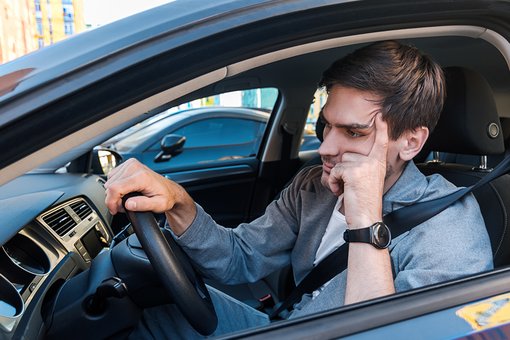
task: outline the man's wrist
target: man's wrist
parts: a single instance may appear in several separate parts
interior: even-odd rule
[[[355,229],[346,229],[343,235],[345,242],[350,243],[361,243],[370,244],[378,249],[385,249],[390,245],[391,241],[391,232],[387,226],[383,222],[379,221],[365,228]]]
[[[197,213],[197,209],[195,203],[189,194],[181,187],[177,184],[174,194],[174,200],[172,208],[166,211],[165,214],[174,233],[178,236],[182,235],[186,231],[196,218]]]
[[[366,228],[372,225],[377,222],[382,221],[382,216],[377,216],[373,217],[362,217],[358,218],[353,221],[349,222],[347,227],[352,230]]]

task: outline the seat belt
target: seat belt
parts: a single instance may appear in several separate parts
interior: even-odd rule
[[[501,162],[489,173],[472,186],[463,188],[448,195],[428,201],[422,202],[396,210],[383,217],[383,221],[391,230],[392,238],[395,238],[441,212],[453,203],[474,190],[509,172],[510,170],[510,156],[508,156]],[[310,271],[306,277],[301,281],[291,293],[270,315],[270,319],[276,319],[282,311],[287,309],[299,301],[304,294],[311,293],[329,281],[347,268],[348,250],[348,243],[341,246],[328,256]]]

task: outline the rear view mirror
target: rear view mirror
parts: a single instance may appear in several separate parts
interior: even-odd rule
[[[107,176],[110,171],[122,162],[122,157],[116,152],[112,150],[99,148],[94,148],[92,152],[91,163],[91,169],[92,173],[97,174],[103,174]]]
[[[161,162],[170,160],[174,156],[178,155],[183,151],[183,147],[186,141],[186,137],[178,135],[173,134],[165,135],[161,141],[161,152],[155,157],[154,162]]]

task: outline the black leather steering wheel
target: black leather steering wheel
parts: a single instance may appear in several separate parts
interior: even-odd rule
[[[194,329],[203,335],[211,335],[217,327],[217,317],[209,294],[201,277],[192,266],[188,257],[180,248],[172,237],[165,237],[158,225],[154,216],[151,212],[133,212],[125,209],[137,237],[161,282],[179,309]],[[124,207],[127,198],[141,195],[139,193],[131,193],[124,196],[122,202]]]

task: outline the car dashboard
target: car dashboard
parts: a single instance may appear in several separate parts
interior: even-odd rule
[[[44,337],[46,327],[56,320],[51,320],[53,304],[60,288],[67,280],[90,267],[91,260],[111,245],[113,233],[110,227],[112,218],[104,204],[104,181],[101,177],[94,175],[62,174],[27,174],[0,187],[0,220],[2,224],[0,231],[0,317],[0,338],[39,338]]]

